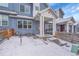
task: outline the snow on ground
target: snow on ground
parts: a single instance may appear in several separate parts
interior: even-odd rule
[[[22,41],[23,41],[21,46],[20,44],[20,38],[17,36],[13,37],[11,37],[10,40],[7,40],[2,43],[1,45],[0,43],[0,55],[2,56],[6,55],[4,56],[9,56],[7,55],[12,56],[68,56],[69,54],[69,56],[73,54],[68,50],[63,47],[60,46],[52,42],[47,41],[48,44],[45,44],[43,40],[39,39],[34,39],[31,37],[29,37],[23,36]]]

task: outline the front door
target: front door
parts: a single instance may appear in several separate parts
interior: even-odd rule
[[[46,23],[45,26],[45,34],[52,34],[52,23]]]
[[[60,32],[63,32],[65,28],[64,25],[60,25]]]

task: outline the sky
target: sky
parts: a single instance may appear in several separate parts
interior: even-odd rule
[[[50,3],[49,6],[54,9],[56,10],[60,8],[64,11],[64,18],[66,18],[72,16],[73,16],[75,20],[79,22],[79,3]]]

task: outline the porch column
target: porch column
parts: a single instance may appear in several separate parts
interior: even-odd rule
[[[72,34],[74,31],[74,26],[72,24]]]
[[[40,16],[40,37],[43,37],[44,35],[44,16]]]
[[[53,31],[53,37],[55,35],[56,31],[56,19],[53,19],[53,29],[52,33]]]
[[[68,34],[69,32],[69,24],[67,22],[67,30],[66,30]]]

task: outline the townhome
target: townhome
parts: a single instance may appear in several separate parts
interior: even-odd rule
[[[14,29],[18,35],[18,33],[25,34],[31,33],[34,34],[41,36],[39,37],[44,37],[46,34],[51,35],[55,35],[56,32],[65,32],[69,33],[69,32],[73,33],[74,32],[73,28],[74,30],[74,25],[75,21],[73,17],[65,18],[63,18],[64,14],[64,11],[63,13],[62,9],[55,10],[49,7],[48,4],[44,3],[0,3],[0,27],[1,31],[3,29]]]

